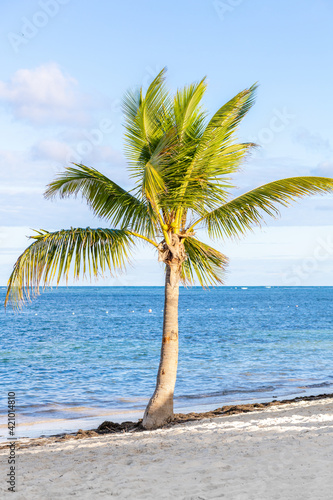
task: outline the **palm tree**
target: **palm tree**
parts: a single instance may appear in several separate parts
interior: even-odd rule
[[[173,418],[173,396],[176,379],[178,355],[178,309],[179,283],[190,284],[197,279],[202,286],[221,284],[227,260],[223,254],[197,238],[195,231],[200,227],[207,229],[209,236],[221,238],[241,236],[254,226],[260,226],[265,215],[278,216],[278,205],[288,206],[293,199],[307,195],[333,191],[333,179],[320,177],[294,177],[268,183],[230,200],[230,175],[239,170],[240,164],[255,145],[251,143],[237,143],[234,137],[238,124],[253,105],[256,85],[241,92],[219,109],[209,121],[200,104],[206,88],[205,79],[177,91],[173,97],[164,89],[165,69],[155,78],[144,95],[142,90],[127,92],[123,104],[125,119],[125,150],[129,165],[129,173],[134,182],[134,189],[127,191],[93,168],[74,163],[49,184],[45,194],[46,198],[82,195],[95,215],[105,220],[107,229],[75,228],[53,232],[37,231],[32,237],[34,241],[17,260],[9,280],[6,304],[10,301],[17,306],[39,293],[40,285],[47,286],[71,275],[78,278],[88,274],[96,277],[100,270],[114,272],[124,267],[134,247],[140,240],[156,249],[159,261],[165,264],[165,301],[161,355],[155,391],[145,411],[143,425],[147,430],[160,426]]]

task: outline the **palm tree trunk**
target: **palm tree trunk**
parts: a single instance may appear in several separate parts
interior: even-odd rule
[[[179,267],[179,262],[166,264],[165,295],[163,331],[160,363],[157,378],[156,387],[154,393],[149,402],[145,411],[142,424],[145,429],[155,429],[165,424],[173,418],[173,397],[176,380],[178,359],[178,309],[179,287],[180,274]]]

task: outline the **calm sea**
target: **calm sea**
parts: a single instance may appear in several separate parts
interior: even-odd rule
[[[134,415],[140,416],[154,389],[159,360],[163,313],[164,290],[160,287],[71,287],[48,290],[18,313],[0,310],[1,332],[1,360],[0,371],[2,390],[2,436],[6,436],[6,399],[8,390],[16,392],[18,428],[22,435],[50,434],[56,431],[90,428],[106,419],[121,420]],[[180,290],[179,321],[180,355],[175,397],[175,411],[207,410],[231,403],[261,401],[305,395],[333,392],[333,287],[222,287],[209,290],[194,287]],[[7,290],[3,288],[0,292],[2,304]]]

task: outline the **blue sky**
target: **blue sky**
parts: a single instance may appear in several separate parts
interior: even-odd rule
[[[238,92],[256,82],[260,84],[256,103],[240,127],[239,139],[254,140],[262,146],[245,165],[235,184],[243,191],[274,179],[298,175],[316,175],[333,176],[332,105],[331,99],[333,38],[331,27],[333,5],[330,0],[261,1],[257,0],[190,0],[161,2],[143,1],[110,2],[78,0],[24,0],[1,3],[1,20],[0,121],[1,133],[0,156],[1,181],[0,188],[0,285],[5,284],[17,257],[27,245],[31,228],[53,230],[75,226],[101,226],[81,200],[47,201],[43,199],[44,186],[71,161],[80,161],[99,169],[124,186],[129,187],[123,150],[123,128],[119,103],[126,89],[140,85],[146,88],[150,81],[165,65],[168,69],[168,86],[173,90],[206,76],[209,82],[204,104],[211,113]],[[214,245],[231,258],[226,285],[333,285],[333,194],[308,198],[281,212],[281,220],[267,220],[267,226],[239,242],[217,241]],[[140,285],[163,285],[163,272],[154,253],[140,247],[128,273],[116,279],[106,279],[99,284]]]

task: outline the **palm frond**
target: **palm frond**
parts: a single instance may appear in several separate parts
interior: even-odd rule
[[[57,284],[64,278],[67,283],[70,272],[74,279],[88,275],[97,277],[98,273],[109,270],[111,274],[124,268],[130,255],[135,239],[133,235],[125,230],[93,228],[74,228],[50,233],[44,230],[37,231],[31,238],[35,240],[21,255],[16,262],[12,273],[9,279],[5,305],[11,302],[13,306],[19,306],[32,296],[37,296],[41,284],[45,287],[51,285],[55,280]]]
[[[307,176],[305,177],[296,177],[283,179],[266,184],[239,196],[233,200],[208,213],[199,219],[191,226],[191,230],[201,222],[207,227],[209,235],[215,237],[232,237],[241,236],[254,226],[260,226],[264,220],[265,215],[271,216],[276,218],[280,214],[278,206],[289,206],[293,200],[309,195],[328,193],[333,192],[333,178]]]
[[[169,97],[164,85],[166,68],[164,68],[156,77],[149,86],[144,97],[142,89],[137,93],[129,92],[125,97],[123,104],[123,108],[125,115],[125,151],[129,164],[130,176],[140,181],[142,173],[140,170],[140,166],[144,165],[150,158],[155,146],[170,127],[166,125],[169,121],[167,109],[169,106]]]
[[[255,98],[256,85],[241,92],[219,109],[211,119],[202,134],[201,139],[195,143],[196,147],[192,154],[186,154],[185,171],[181,172],[182,177],[178,189],[174,190],[175,202],[202,214],[205,210],[210,210],[218,204],[226,201],[226,195],[231,186],[229,174],[237,171],[242,161],[255,145],[251,143],[242,143],[238,144],[233,142],[233,134],[241,120],[252,106]]]
[[[180,142],[183,142],[184,137],[187,133],[192,140],[193,138],[192,132],[195,125],[202,112],[200,106],[201,101],[207,87],[206,81],[204,77],[200,82],[192,84],[180,90],[178,90],[174,98],[173,111],[175,125]]]
[[[159,206],[157,201],[160,194],[165,188],[165,184],[161,175],[158,168],[158,165],[153,165],[150,161],[146,163],[143,173],[142,186],[142,191],[143,197],[147,199],[154,208],[156,207],[156,212],[159,212]]]
[[[108,221],[113,226],[118,226],[145,234],[149,237],[154,237],[156,230],[152,218],[151,207],[143,202],[92,167],[88,167],[81,164],[74,164],[76,167],[67,167],[64,172],[60,173],[56,179],[48,185],[45,195],[46,198],[52,198],[57,195],[63,198],[68,197],[72,195],[76,196],[81,194],[93,211],[95,215]]]
[[[129,124],[133,122],[137,115],[141,102],[141,94],[140,89],[133,90],[129,89],[125,94],[123,98],[122,105],[122,110],[124,114],[126,122]]]
[[[187,258],[182,264],[181,277],[183,284],[194,284],[196,277],[202,287],[218,284],[223,284],[223,279],[228,261],[227,257],[220,252],[206,244],[193,237],[186,237],[183,241],[186,250]]]
[[[232,135],[245,115],[250,109],[254,103],[257,85],[253,85],[248,89],[243,90],[219,109],[213,116],[205,129],[190,167],[191,173],[203,163],[207,168],[215,170],[215,175],[219,175],[235,171],[239,162],[237,162],[231,170],[230,165],[228,161],[229,169],[223,162],[223,157],[235,152],[241,152],[243,156],[247,152],[248,148],[253,146],[253,143],[237,144],[231,144]]]
[[[255,84],[250,87],[240,92],[220,108],[212,117],[206,129],[207,135],[210,135],[211,132],[222,127],[226,127],[229,132],[230,133],[236,129],[240,122],[252,107],[253,106],[258,85]],[[203,137],[203,144],[205,141],[206,137]]]

